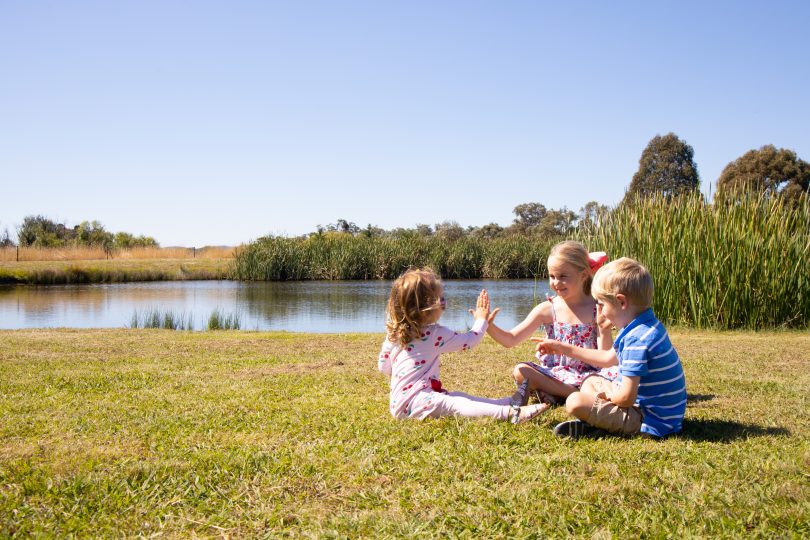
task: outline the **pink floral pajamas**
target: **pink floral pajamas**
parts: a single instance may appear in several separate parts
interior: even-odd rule
[[[486,332],[487,322],[478,318],[469,332],[460,334],[436,323],[425,328],[419,338],[407,344],[403,347],[386,339],[383,344],[378,359],[378,369],[391,377],[390,412],[395,418],[436,418],[445,416],[490,417],[506,420],[511,411],[509,398],[497,399],[480,398],[460,392],[449,392],[442,390],[439,375],[441,353],[467,350],[479,344]]]

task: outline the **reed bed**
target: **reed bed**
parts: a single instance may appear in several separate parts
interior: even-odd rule
[[[597,226],[579,231],[579,237],[590,249],[607,251],[612,258],[623,256],[633,257],[648,267],[655,281],[654,308],[659,317],[668,322],[704,328],[745,328],[749,329],[785,327],[804,328],[810,326],[810,274],[806,268],[810,255],[810,203],[806,196],[795,205],[789,205],[777,197],[755,197],[707,205],[700,196],[672,201],[658,198],[621,206],[604,217]]]
[[[110,259],[134,260],[173,259],[233,259],[240,248],[224,246],[208,246],[200,248],[169,247],[165,248],[155,247],[140,247],[107,251],[101,247],[85,246],[57,248],[9,247],[0,248],[0,261],[9,262],[97,260]]]
[[[241,317],[239,313],[228,313],[219,309],[215,309],[208,318],[208,330],[239,330],[241,327]]]
[[[194,331],[194,317],[192,313],[178,312],[156,308],[150,308],[143,311],[134,310],[130,323],[130,328],[137,329],[163,329],[181,331]],[[227,312],[221,309],[215,309],[207,319],[207,330],[241,330],[241,315],[237,312]]]
[[[355,237],[345,234],[327,235],[305,238],[264,237],[247,246],[237,254],[235,262],[235,279],[276,281],[291,280],[336,280],[393,279],[410,266],[430,266],[447,279],[487,278],[496,279],[539,277],[547,275],[546,260],[550,248],[557,240],[541,240],[525,237],[514,237],[491,239],[462,238],[453,242],[434,237]]]
[[[169,310],[164,311],[157,308],[152,308],[140,312],[134,310],[130,323],[130,327],[134,329],[140,328],[149,329],[164,329],[190,331],[194,330],[193,315],[190,313],[180,312],[176,312]]]

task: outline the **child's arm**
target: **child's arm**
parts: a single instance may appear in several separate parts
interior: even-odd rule
[[[439,347],[441,352],[453,352],[461,350],[466,350],[478,345],[483,338],[487,328],[487,320],[490,313],[490,306],[488,293],[484,288],[481,292],[478,297],[475,310],[469,310],[475,320],[473,325],[469,332],[461,334],[452,331],[444,327],[440,327],[442,330],[438,335],[429,337],[435,339],[434,346]],[[446,337],[441,333],[448,334]]]
[[[531,340],[538,343],[536,350],[542,354],[559,354],[575,358],[598,368],[606,367],[610,367],[618,364],[618,359],[614,349],[605,350],[597,349],[587,349],[554,340],[543,338],[531,338]]]
[[[545,301],[534,308],[522,322],[509,331],[502,329],[494,324],[494,319],[501,308],[497,308],[492,311],[488,318],[489,325],[486,332],[498,343],[507,348],[511,348],[527,340],[535,331],[540,325],[551,322],[551,302]]]
[[[611,393],[603,392],[597,395],[599,398],[611,401],[615,406],[626,408],[634,405],[637,397],[640,380],[640,376],[623,376],[621,383],[618,389]]]
[[[399,348],[394,343],[387,339],[384,342],[378,357],[378,370],[388,376],[390,376],[392,372],[392,361]]]

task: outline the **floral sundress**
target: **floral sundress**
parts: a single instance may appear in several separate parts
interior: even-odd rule
[[[544,374],[572,386],[579,388],[584,380],[591,375],[598,374],[609,379],[615,378],[610,368],[600,369],[579,360],[563,355],[547,354],[543,355],[536,353],[537,362],[527,362],[530,366]],[[557,320],[553,297],[548,297],[552,310],[553,323],[544,325],[546,333],[548,338],[583,348],[596,349],[598,332],[596,321],[597,310],[594,305],[593,320],[589,323],[566,323]]]

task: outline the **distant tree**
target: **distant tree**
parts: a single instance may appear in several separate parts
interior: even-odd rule
[[[801,193],[807,193],[810,189],[810,164],[798,158],[796,152],[788,149],[778,149],[771,145],[766,145],[757,150],[751,150],[726,166],[718,179],[716,197],[723,198],[748,193],[771,195],[779,194],[790,200],[797,198]]]
[[[531,233],[543,237],[566,236],[573,231],[577,216],[574,212],[569,210],[565,206],[559,210],[552,210],[548,211],[542,221],[537,225],[530,229]]]
[[[610,210],[608,206],[600,204],[596,201],[590,201],[583,206],[579,211],[577,226],[589,226],[594,224],[598,224],[602,217],[608,214]]]
[[[493,222],[480,227],[474,228],[470,231],[470,235],[477,238],[481,238],[490,239],[499,237],[503,232],[504,228],[497,224]]]
[[[129,249],[139,247],[159,247],[158,243],[153,237],[141,236],[136,237],[130,233],[124,232],[119,232],[114,235],[114,240],[113,244],[116,249]]]
[[[435,225],[435,235],[438,237],[448,241],[456,241],[464,236],[464,229],[455,221],[445,221]]]
[[[432,236],[434,232],[430,225],[424,224],[416,224],[415,231],[418,236],[427,237]]]
[[[380,237],[385,235],[386,231],[378,227],[368,224],[366,228],[361,231],[361,235],[369,238]]]
[[[515,224],[525,229],[539,225],[546,215],[547,214],[547,210],[545,206],[536,202],[531,202],[518,205],[513,209],[513,213],[516,215]]]
[[[4,233],[0,237],[0,247],[6,248],[15,246],[14,242],[11,240],[8,228],[5,228]]]
[[[40,215],[35,216],[26,216],[17,231],[18,241],[21,247],[60,247],[66,244],[67,229],[65,225],[56,223]]]
[[[328,230],[333,231],[355,235],[359,233],[360,229],[354,222],[350,222],[344,219],[338,219],[335,224],[330,224],[327,228]]]
[[[115,239],[115,235],[107,231],[100,222],[93,220],[92,222],[84,221],[77,225],[73,230],[72,238],[77,245],[84,246],[100,246],[106,249],[112,249]]]
[[[692,147],[680,139],[673,132],[664,136],[656,135],[648,144],[642,153],[639,163],[639,168],[633,177],[625,198],[645,197],[653,195],[662,195],[668,198],[679,195],[698,191],[700,182],[697,167],[694,161],[694,151]]]

